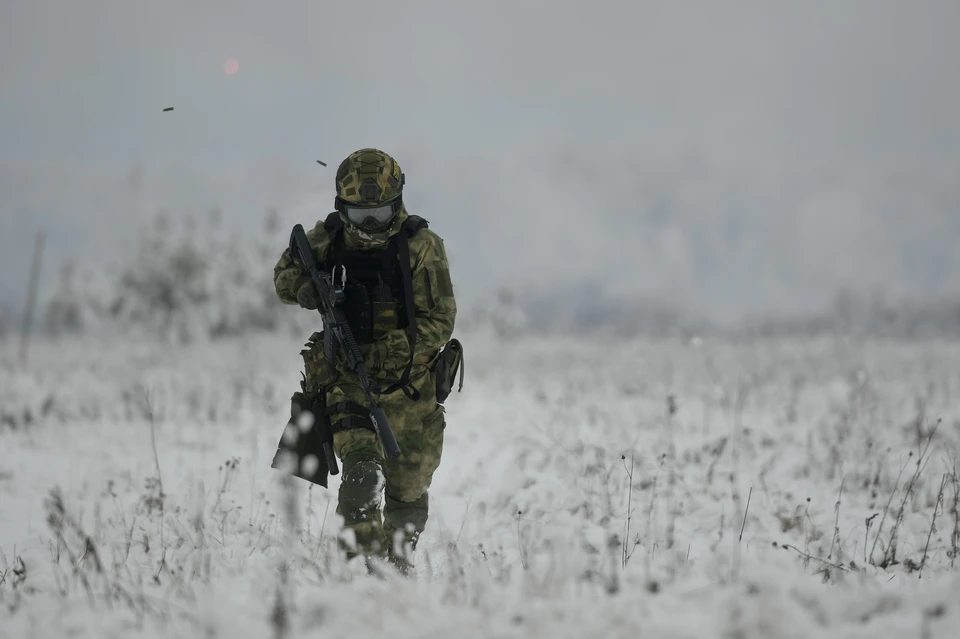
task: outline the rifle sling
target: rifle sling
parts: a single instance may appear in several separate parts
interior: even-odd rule
[[[417,402],[420,398],[420,392],[410,382],[410,374],[412,369],[417,338],[416,310],[413,289],[409,243],[409,237],[413,228],[419,229],[420,220],[411,218],[405,222],[396,238],[402,277],[408,323],[407,329],[410,352],[410,358],[398,382],[383,390],[382,394],[389,394],[401,388],[407,398]]]

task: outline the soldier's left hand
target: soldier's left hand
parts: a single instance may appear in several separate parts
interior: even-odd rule
[[[371,344],[361,345],[360,349],[364,359],[364,365],[368,373],[372,375],[380,371],[387,354],[387,345],[380,342]]]
[[[400,371],[405,367],[410,356],[409,342],[404,331],[398,329],[389,331],[379,340],[371,344],[361,346],[361,352],[364,358],[364,364],[370,374],[375,374],[382,371]]]

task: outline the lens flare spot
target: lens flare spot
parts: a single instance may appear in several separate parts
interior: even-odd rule
[[[224,64],[224,69],[225,73],[229,75],[233,75],[237,73],[239,69],[239,62],[235,59],[228,59]]]

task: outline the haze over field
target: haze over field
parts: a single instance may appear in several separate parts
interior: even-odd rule
[[[580,2],[254,2],[74,3],[43,1],[3,3],[0,16],[0,303],[21,307],[32,236],[40,228],[50,232],[45,291],[51,293],[62,256],[109,262],[161,208],[176,215],[222,208],[228,227],[258,233],[266,210],[276,206],[285,226],[314,220],[330,210],[334,166],[360,146],[375,145],[395,155],[408,174],[407,201],[446,238],[462,300],[468,304],[506,283],[544,295],[590,290],[599,309],[656,300],[730,323],[748,315],[818,311],[843,287],[896,300],[938,301],[960,295],[960,119],[959,39],[960,5],[954,2]],[[237,74],[224,73],[228,59],[238,60]]]

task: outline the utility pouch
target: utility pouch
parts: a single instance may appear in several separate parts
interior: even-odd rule
[[[381,279],[373,292],[372,310],[373,320],[373,336],[375,340],[381,338],[389,331],[398,328],[398,323],[397,306],[390,289]]]
[[[323,350],[325,359],[332,364],[338,361],[339,345],[333,332],[334,331],[326,330],[320,332],[323,340]]]
[[[434,367],[434,371],[436,375],[436,391],[437,403],[443,404],[452,391],[459,370],[459,383],[458,392],[462,392],[464,371],[463,346],[457,339],[451,339],[444,347],[438,357]]]
[[[339,470],[332,446],[333,432],[325,404],[326,391],[322,389],[318,394],[309,394],[305,392],[296,392],[291,399],[291,415],[279,442],[277,450],[271,466],[294,476],[324,487],[328,486],[328,475],[337,475]],[[302,413],[310,412],[313,418],[301,419]]]
[[[351,284],[345,288],[344,314],[358,344],[368,344],[374,342],[373,329],[373,319],[371,313],[371,301],[366,287],[361,284]]]

